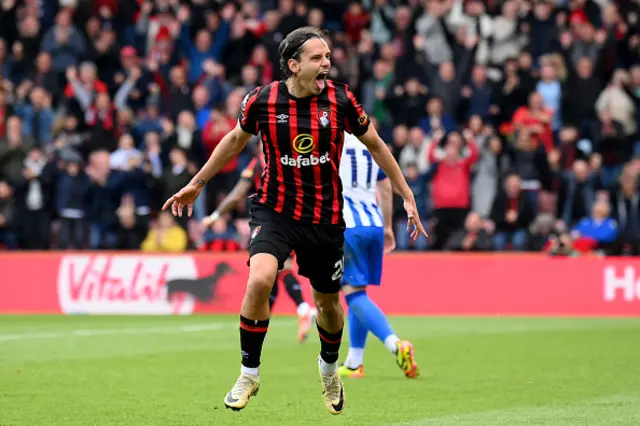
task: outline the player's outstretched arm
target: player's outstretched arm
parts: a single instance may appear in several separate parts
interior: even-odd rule
[[[244,131],[241,127],[239,122],[236,127],[224,136],[221,141],[216,147],[208,160],[198,173],[194,177],[192,181],[198,183],[204,184],[213,178],[228,162],[239,154],[246,146],[253,135]]]
[[[396,189],[404,201],[404,207],[407,213],[408,220],[407,229],[411,234],[411,238],[415,240],[421,234],[427,237],[427,233],[424,229],[420,220],[416,205],[414,196],[406,181],[398,164],[390,151],[373,126],[369,125],[367,131],[362,135],[357,138],[367,147],[375,161],[389,178]]]
[[[385,176],[384,179],[378,181],[377,188],[380,199],[380,204],[383,215],[384,225],[384,240],[385,252],[388,253],[395,249],[395,237],[393,231],[393,223],[392,219],[393,207],[393,189],[389,178]]]
[[[393,207],[392,203],[393,191],[392,185],[389,178],[385,177],[377,182],[377,189],[380,199],[380,204],[383,215],[384,225],[385,228],[392,228],[392,211]]]
[[[250,181],[245,179],[240,179],[229,194],[222,200],[214,212],[203,220],[203,224],[208,227],[212,226],[221,216],[235,209],[238,204],[247,194],[251,188],[252,185]]]
[[[193,205],[205,184],[223,168],[229,161],[240,153],[247,144],[252,135],[244,131],[238,122],[235,128],[224,136],[221,141],[215,149],[206,163],[188,184],[166,201],[162,209],[164,210],[171,206],[173,215],[182,216],[183,209],[186,205],[188,209],[188,216],[192,216]]]

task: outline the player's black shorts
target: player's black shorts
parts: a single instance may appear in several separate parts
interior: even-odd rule
[[[251,219],[249,223],[251,230],[249,248],[250,257],[259,253],[267,253],[277,257],[279,269],[282,269],[285,261],[294,250],[299,268],[299,274],[308,278],[313,288],[320,293],[338,293],[341,287],[344,268],[344,228],[339,225],[319,225],[300,222],[282,215],[254,201],[250,207]]]

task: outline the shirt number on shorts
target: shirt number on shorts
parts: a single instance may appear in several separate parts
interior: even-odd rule
[[[335,270],[332,276],[332,280],[335,281],[341,280],[343,276],[344,272],[344,258],[339,259],[334,265]]]

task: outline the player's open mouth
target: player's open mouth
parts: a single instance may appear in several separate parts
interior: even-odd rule
[[[328,76],[328,71],[323,71],[316,76],[316,83],[317,87],[320,91],[324,90],[326,84],[326,80]]]

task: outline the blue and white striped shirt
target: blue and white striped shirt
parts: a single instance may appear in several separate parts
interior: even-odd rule
[[[387,177],[375,162],[367,148],[353,135],[345,132],[345,138],[339,171],[343,187],[344,205],[343,212],[346,228],[362,227],[383,227],[384,223],[382,213],[376,197],[376,182]]]

